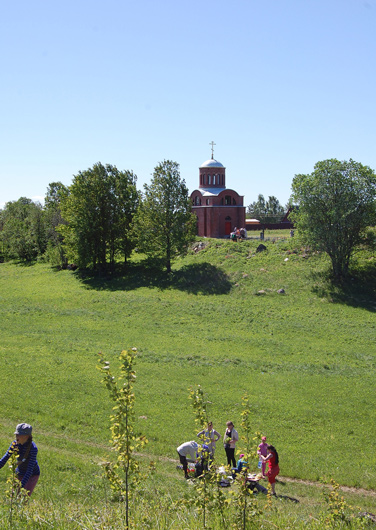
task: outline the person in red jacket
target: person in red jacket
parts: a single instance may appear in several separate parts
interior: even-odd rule
[[[266,457],[259,455],[263,462],[268,462],[269,469],[266,475],[271,486],[272,494],[276,495],[275,491],[275,487],[276,477],[280,472],[279,463],[279,457],[277,451],[273,445],[267,445],[267,455]]]

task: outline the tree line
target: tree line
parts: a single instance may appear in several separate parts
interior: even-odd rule
[[[247,208],[247,215],[254,219],[260,220],[259,221],[264,224],[271,223],[277,223],[281,221],[291,205],[289,203],[284,207],[280,203],[278,199],[274,196],[269,196],[267,201],[262,194],[259,194],[257,200],[251,203]]]
[[[0,213],[0,254],[2,258],[29,261],[44,259],[59,267],[74,263],[81,268],[103,271],[113,270],[119,261],[126,263],[132,252],[136,248],[170,271],[174,256],[185,253],[196,234],[196,218],[193,213],[185,181],[180,177],[179,164],[166,159],[155,167],[150,185],[145,184],[143,194],[136,189],[137,178],[132,171],[120,171],[114,166],[98,163],[74,176],[72,185],[68,187],[59,182],[53,182],[48,186],[44,207],[23,196],[17,201],[8,202]],[[376,248],[375,235],[367,231],[367,227],[376,223],[376,175],[372,169],[352,160],[344,161],[329,159],[316,164],[311,174],[298,174],[293,177],[290,204],[294,204],[289,218],[294,222],[303,243],[328,254],[331,261],[333,278],[338,279],[348,276],[350,260],[359,244],[366,242]],[[248,206],[247,214],[265,223],[280,221],[285,212],[277,198],[270,195],[267,201],[260,193],[257,200]]]
[[[150,185],[145,185],[143,194],[136,189],[137,176],[131,171],[120,171],[114,166],[97,163],[90,168],[75,175],[71,186],[66,186],[60,182],[49,183],[44,206],[24,197],[6,204],[0,215],[1,253],[4,259],[16,259],[29,262],[38,259],[43,259],[59,267],[66,267],[68,263],[74,263],[80,268],[102,271],[113,271],[118,261],[126,262],[135,247],[171,271],[171,261],[176,254],[185,252],[196,234],[196,219],[192,212],[187,188],[180,176],[179,165],[175,162],[166,160],[156,166]]]

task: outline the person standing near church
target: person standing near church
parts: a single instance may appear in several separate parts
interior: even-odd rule
[[[227,465],[231,467],[236,467],[235,453],[235,449],[236,443],[239,438],[238,433],[235,429],[232,421],[228,421],[226,424],[226,430],[223,441],[226,454],[227,458]]]
[[[19,481],[21,487],[28,491],[29,496],[31,495],[38,481],[40,474],[40,469],[37,460],[38,449],[32,438],[32,426],[26,423],[22,423],[17,425],[15,433],[16,438],[11,444],[7,451],[0,461],[0,470],[15,451],[17,454],[17,461],[18,465],[16,469],[16,475]]]

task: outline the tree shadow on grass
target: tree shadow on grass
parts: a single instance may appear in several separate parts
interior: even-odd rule
[[[11,260],[10,262],[17,266],[26,268],[35,266],[37,264],[37,260],[24,260],[18,259],[16,260]]]
[[[314,279],[321,281],[321,286],[316,286],[312,289],[315,294],[322,298],[328,298],[331,302],[336,303],[345,304],[354,307],[360,307],[372,312],[376,312],[376,266],[372,261],[366,264],[352,269],[347,279],[341,283],[333,283],[330,279],[329,274],[319,273],[313,275]]]
[[[86,287],[99,291],[103,290],[116,291],[129,291],[144,287],[157,288],[162,290],[171,289],[175,289],[187,292],[193,294],[201,294],[205,295],[216,294],[225,294],[231,291],[232,285],[227,275],[219,268],[207,263],[187,265],[178,270],[173,271],[169,274],[159,268],[143,264],[130,264],[125,271],[116,271],[113,275],[106,274],[94,273],[86,271],[77,271],[74,273]]]

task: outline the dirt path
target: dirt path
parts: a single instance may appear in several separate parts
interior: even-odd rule
[[[368,490],[363,488],[359,488],[344,486],[340,485],[339,489],[344,492],[349,493],[357,494],[359,495],[372,497],[376,497],[376,490]],[[318,482],[305,480],[301,479],[286,477],[279,476],[278,479],[284,482],[294,483],[321,488],[327,485]]]
[[[327,486],[327,485],[316,481],[312,481],[301,479],[282,476],[278,476],[278,479],[282,482],[293,483],[320,488]],[[362,488],[358,488],[340,485],[339,489],[344,492],[349,493],[372,497],[376,497],[376,490],[369,490]],[[160,456],[154,458],[157,460],[169,462],[176,464],[179,464],[179,460],[167,457]],[[143,454],[142,457],[152,457],[152,455]]]

